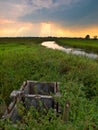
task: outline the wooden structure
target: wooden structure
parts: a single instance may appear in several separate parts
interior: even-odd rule
[[[34,106],[37,109],[39,106],[40,108],[39,103],[39,99],[42,103],[42,109],[45,108],[47,110],[51,108],[53,108],[58,114],[61,111],[58,102],[55,101],[55,97],[60,96],[59,87],[59,83],[55,82],[45,82],[29,81],[25,81],[21,87],[20,90],[14,90],[11,94],[12,101],[4,115],[3,118],[7,118],[8,116],[14,123],[16,120],[20,120],[20,117],[17,110],[17,102],[18,102],[22,101],[25,105],[26,109],[30,108],[30,106]]]

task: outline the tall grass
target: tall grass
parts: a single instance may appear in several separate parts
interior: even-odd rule
[[[98,129],[98,62],[97,60],[93,60],[86,57],[77,56],[69,55],[63,52],[55,50],[50,49],[43,47],[39,44],[42,41],[36,41],[36,45],[33,41],[28,42],[27,44],[25,40],[24,39],[25,44],[23,44],[23,41],[19,43],[19,41],[15,41],[15,44],[8,41],[8,43],[6,40],[6,44],[3,44],[4,40],[0,45],[0,97],[0,101],[1,105],[0,106],[4,104],[5,103],[9,104],[9,98],[8,98],[12,90],[17,89],[19,89],[23,81],[27,80],[48,81],[55,81],[60,82],[60,89],[62,97],[61,98],[59,102],[61,105],[63,111],[65,102],[67,100],[71,101],[70,102],[69,122],[66,125],[62,119],[62,114],[58,117],[50,110],[48,114],[43,116],[42,116],[35,110],[31,109],[25,113],[23,119],[24,117],[25,122],[21,122],[16,123],[21,127],[19,128],[24,127],[24,129],[51,130],[77,130]],[[2,122],[0,124],[2,128],[7,129],[20,129],[18,128],[13,126],[11,122],[7,120],[8,121],[0,121]],[[49,117],[53,117],[52,118],[49,122]],[[40,119],[40,121],[37,120]]]

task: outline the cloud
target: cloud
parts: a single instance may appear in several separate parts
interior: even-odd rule
[[[14,21],[3,19],[4,20],[0,20],[0,36],[15,36],[13,37],[20,36],[38,36],[40,31],[41,25],[41,24],[30,23]]]
[[[28,14],[39,9],[46,8],[48,8],[52,6],[52,0],[16,0],[18,1],[14,0],[7,0],[3,1],[0,1],[0,18],[4,17],[2,18],[14,19],[18,19],[18,17],[20,17],[24,15]]]
[[[78,0],[74,0],[75,1],[73,2],[72,2],[73,0],[67,0],[68,1],[62,0],[3,0],[5,1],[0,1],[0,17],[11,19],[18,19],[16,18],[20,17],[24,16],[25,18],[25,14],[27,17],[27,15],[31,15],[37,11],[40,10],[48,9],[49,12],[51,12],[51,10],[55,10],[56,8],[58,9],[60,5],[64,5],[66,6],[72,4],[70,3],[74,3]],[[45,11],[43,14],[44,16]]]
[[[65,35],[72,35],[74,30],[76,32],[78,29],[78,33],[80,29],[83,34],[83,29],[86,33],[85,29],[91,31],[88,28],[92,29],[94,32],[97,32],[96,29],[93,30],[93,28],[97,27],[98,27],[98,0],[3,0],[1,1],[0,2],[0,28],[2,31],[0,34],[4,35],[4,33],[7,35],[5,32],[8,32],[8,29],[10,35],[42,35],[49,35],[50,32],[51,32],[51,35],[61,36]],[[49,30],[52,30],[52,31],[47,31]],[[55,29],[54,32],[53,29],[54,29]],[[43,32],[42,30],[43,28]]]
[[[50,8],[51,7],[53,3],[52,0],[46,0],[48,1],[44,0],[30,0],[29,3],[30,1],[30,5],[36,6],[36,9],[45,8]]]
[[[35,8],[29,12],[24,14],[19,17],[19,20],[22,21],[29,22],[27,21],[36,22],[48,22],[50,21],[55,22],[61,24],[63,25],[61,26],[74,26],[76,25],[81,26],[85,26],[89,25],[96,24],[98,23],[98,17],[96,17],[98,14],[98,1],[96,0],[95,1],[91,0],[86,0],[88,1],[82,0],[66,0],[68,1],[62,0],[52,0],[45,2],[45,0],[41,1],[43,0],[31,0],[33,1],[31,6]],[[37,6],[34,6],[35,5]]]
[[[80,28],[76,26],[74,30],[74,28],[64,27],[61,26],[61,25],[51,22],[34,23],[20,22],[16,21],[0,20],[0,36],[50,36],[69,37],[69,36],[72,37],[85,37],[88,33],[92,38],[93,36],[98,34],[98,26],[94,26],[82,28],[80,30]]]

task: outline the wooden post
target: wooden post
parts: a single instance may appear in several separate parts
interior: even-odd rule
[[[63,113],[63,119],[65,123],[67,123],[69,118],[69,114],[70,104],[69,100],[66,100]]]

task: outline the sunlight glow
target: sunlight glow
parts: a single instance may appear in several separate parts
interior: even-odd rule
[[[40,34],[42,36],[50,36],[51,35],[51,31],[52,25],[49,23],[41,23],[41,27]]]
[[[64,37],[85,37],[88,33],[90,36],[91,37],[95,37],[93,36],[98,35],[98,26],[91,26],[82,28],[81,26],[79,27],[64,27],[59,25],[55,23],[49,22],[36,23],[26,22],[22,22],[6,20],[7,19],[3,20],[1,18],[0,23],[0,35],[1,37],[6,36],[4,37],[9,36],[10,38],[10,36],[14,37],[19,36],[38,36],[45,37],[49,36]]]

